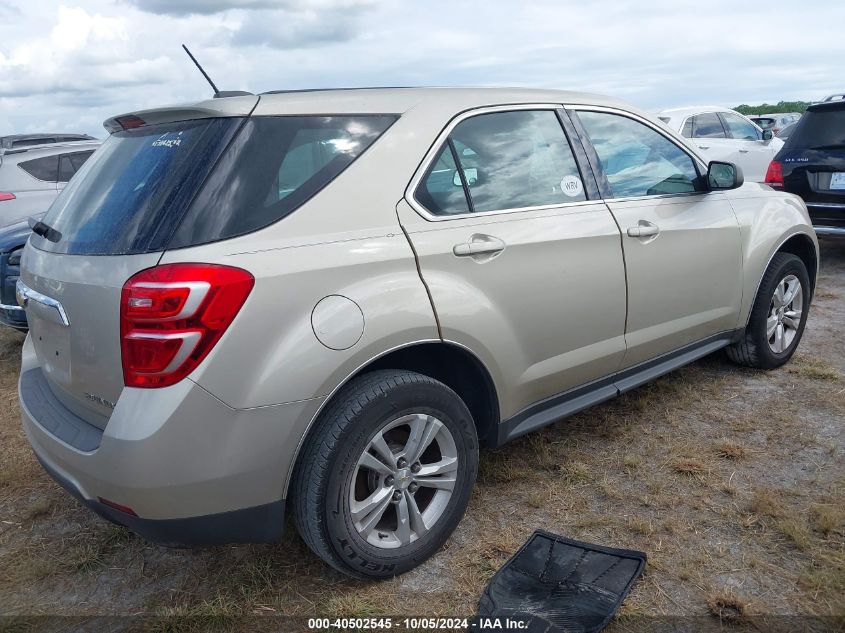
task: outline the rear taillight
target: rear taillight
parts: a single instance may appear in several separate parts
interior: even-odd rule
[[[167,264],[142,271],[125,282],[122,292],[120,312],[121,353],[125,386],[151,388],[170,386],[179,381],[196,368],[217,342],[234,319],[254,286],[254,277],[243,269],[211,264]]]
[[[779,161],[773,160],[769,163],[764,182],[774,188],[783,188],[784,184],[784,181],[782,165]]]
[[[13,193],[7,192],[0,192],[0,201],[5,201],[12,200],[16,199],[16,197]]]

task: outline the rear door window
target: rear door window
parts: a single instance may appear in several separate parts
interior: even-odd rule
[[[64,154],[60,155],[59,162],[59,169],[58,182],[69,182],[70,179],[93,153],[92,150],[87,152],[79,152]]]
[[[55,155],[25,161],[18,163],[18,166],[34,178],[46,182],[57,182],[59,169],[59,157]]]
[[[697,114],[693,118],[693,138],[726,138],[726,132],[718,115],[714,112]]]

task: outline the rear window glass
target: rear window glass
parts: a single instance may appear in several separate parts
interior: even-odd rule
[[[139,128],[113,134],[82,168],[56,200],[43,221],[62,235],[57,243],[34,235],[33,246],[52,252],[95,255],[144,253],[211,242],[254,231],[283,218],[324,187],[356,158],[396,119],[392,116],[343,116],[335,117],[272,117],[207,119]]]
[[[792,131],[786,142],[786,147],[790,149],[837,149],[841,150],[845,149],[845,108],[823,111],[809,111],[801,118]]]
[[[392,115],[361,115],[357,116],[303,116],[257,117],[248,119],[184,218],[169,247],[178,248],[230,238],[257,230],[281,219],[303,204],[331,182],[373,143],[397,118]]]
[[[198,121],[145,127],[113,134],[83,166],[51,206],[43,221],[60,233],[61,237],[56,243],[34,234],[31,243],[38,248],[52,252],[75,254],[125,254],[149,252],[162,249],[175,228],[193,194],[222,148],[240,123],[239,119],[207,119]]]
[[[18,163],[18,166],[36,179],[47,182],[56,182],[58,178],[59,162],[58,156],[55,155],[31,160]]]

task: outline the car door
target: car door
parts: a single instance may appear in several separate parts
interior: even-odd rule
[[[714,160],[730,162],[736,162],[739,156],[738,151],[738,144],[730,138],[720,118],[716,112],[705,112],[697,114],[690,118],[691,126],[691,138],[693,143],[708,160]]]
[[[724,192],[707,192],[703,165],[654,124],[633,114],[611,109],[595,109],[578,106],[571,117],[593,150],[592,162],[608,204],[621,229],[627,276],[628,302],[626,333],[627,350],[622,366],[627,368],[735,328],[738,320],[742,291],[742,266],[740,232],[737,219]]]
[[[596,183],[585,161],[580,167],[553,105],[485,108],[460,115],[442,132],[396,210],[417,257],[421,276],[429,290],[443,338],[472,350],[490,370],[498,391],[501,419],[509,418],[530,404],[615,372],[624,356],[625,282],[619,230],[606,205],[599,198]]]
[[[729,134],[737,146],[737,157],[733,161],[741,167],[746,180],[754,182],[763,182],[769,164],[784,143],[780,139],[774,138],[767,141],[763,140],[762,130],[741,116],[731,112],[721,112],[720,115]]]

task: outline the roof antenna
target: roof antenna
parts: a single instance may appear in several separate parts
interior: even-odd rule
[[[185,44],[182,44],[182,47],[193,62],[211,86],[214,92],[214,95],[217,96],[220,92],[217,87],[203,68],[190,51]]]

